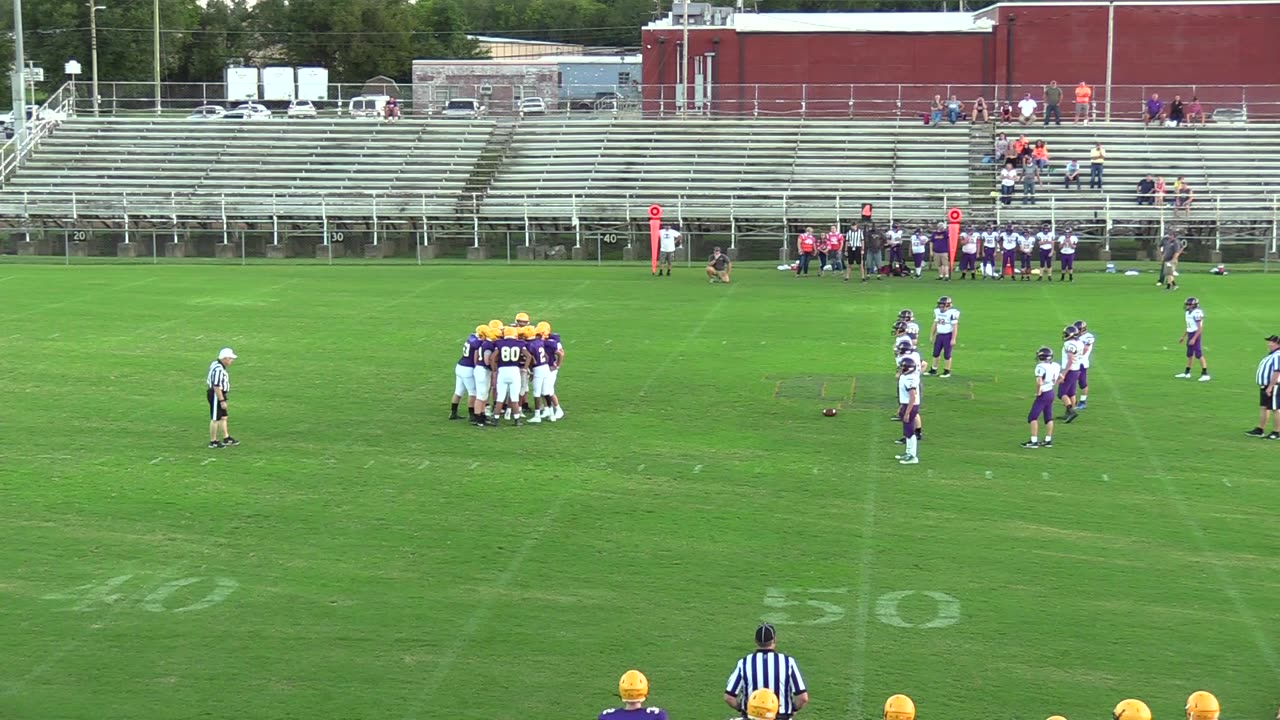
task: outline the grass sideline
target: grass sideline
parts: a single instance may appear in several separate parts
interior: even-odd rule
[[[1272,717],[1280,675],[1275,514],[1280,445],[1243,437],[1257,416],[1253,369],[1274,326],[1272,278],[1185,273],[1180,294],[1155,290],[1151,279],[1083,273],[1073,285],[890,279],[861,286],[743,267],[730,286],[708,286],[697,267],[662,279],[633,268],[447,266],[310,269],[262,264],[240,269],[201,265],[54,267],[8,263],[0,269],[5,498],[0,514],[0,603],[9,637],[0,660],[0,718],[428,718],[588,717],[615,702],[616,677],[631,666],[649,674],[654,700],[678,717],[725,717],[721,686],[762,616],[779,622],[781,647],[799,657],[814,699],[805,717],[872,718],[888,694],[910,693],[925,717],[1102,717],[1124,696],[1147,700],[1158,720],[1178,717],[1191,690],[1215,691],[1229,717]],[[479,431],[444,419],[460,342],[474,324],[524,310],[553,324],[568,344],[560,390],[568,416],[556,425]],[[963,313],[953,380],[927,379],[921,465],[896,465],[888,324],[902,306],[926,320],[943,291]],[[1054,450],[1022,451],[1035,347],[1060,345],[1061,326],[1081,317],[1099,337],[1089,407],[1075,425],[1058,427]],[[205,451],[202,373],[220,345],[234,346],[232,429],[243,446]],[[1182,303],[1188,293],[1201,297],[1213,382],[1178,381]]]

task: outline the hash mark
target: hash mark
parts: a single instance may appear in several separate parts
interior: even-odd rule
[[[637,468],[637,472],[641,472],[645,469],[646,465],[646,464],[641,463]]]
[[[374,464],[375,461],[371,460],[364,466],[364,470],[370,467]]]
[[[700,473],[702,468],[703,468],[703,465],[699,464],[700,465],[696,465],[693,471],[696,475],[696,473]]]
[[[157,457],[148,464],[154,465],[159,463],[163,458],[164,457]]]
[[[1049,473],[1045,472],[1042,472],[1042,480],[1048,481],[1050,478]]]
[[[1228,487],[1232,487],[1232,486],[1228,479],[1224,478],[1222,478],[1222,482]]]
[[[1105,482],[1109,482],[1110,480],[1109,475],[1107,474],[1103,474],[1101,479]]]
[[[473,470],[477,468],[479,464],[478,461],[474,462],[470,465],[469,469]]]
[[[993,472],[989,470],[988,469],[985,473],[985,478],[988,479],[993,479]]]
[[[201,464],[203,466],[216,461],[214,458],[206,458]]]
[[[419,470],[423,469],[430,465],[430,461],[428,460],[424,460],[418,467]]]

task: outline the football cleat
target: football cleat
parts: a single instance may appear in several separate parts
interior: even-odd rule
[[[1125,699],[1116,705],[1112,712],[1113,720],[1151,720],[1152,716],[1150,709],[1144,702],[1134,699]]]
[[[1211,377],[1211,376],[1207,374],[1203,374],[1198,378],[1198,382],[1206,382],[1210,381]]]
[[[1037,441],[1029,441],[1021,443],[1021,447],[1029,449],[1035,449],[1040,447],[1040,443]]]
[[[1047,440],[1043,442],[1042,441],[1041,446],[1043,448],[1050,448],[1054,445],[1053,444],[1051,440]]]
[[[1177,374],[1173,377],[1178,378],[1187,379],[1191,377],[1190,373],[1184,372],[1182,373]]]
[[[1218,720],[1220,713],[1220,705],[1218,699],[1211,693],[1202,690],[1192,693],[1188,698],[1185,706],[1186,720]]]
[[[1198,298],[1194,297],[1189,297],[1185,300],[1184,305],[1185,309],[1189,311],[1198,308],[1199,304],[1198,302]]]
[[[556,406],[554,418],[558,420],[564,418],[564,412],[560,406]]]
[[[746,704],[746,716],[751,720],[773,720],[777,717],[779,706],[779,700],[775,693],[767,688],[762,688],[751,693]]]
[[[1251,430],[1245,433],[1248,436],[1261,438],[1266,436],[1265,432],[1262,428],[1258,427]]]
[[[530,417],[527,420],[528,423],[542,423],[542,418],[539,414],[535,414]]]
[[[649,692],[649,683],[646,676],[638,670],[629,670],[621,676],[618,686],[620,698],[625,702],[642,702],[646,699]]]
[[[1053,360],[1053,351],[1051,348],[1043,346],[1037,350],[1036,359],[1041,362],[1047,362]]]
[[[909,454],[899,460],[899,463],[904,465],[915,464],[919,464],[919,459],[915,456]]]

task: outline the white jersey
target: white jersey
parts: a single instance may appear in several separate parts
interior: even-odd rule
[[[904,359],[911,359],[916,363],[916,367],[918,368],[922,367],[922,359],[920,353],[913,349],[913,350],[895,358],[895,363],[899,363]],[[917,374],[919,374],[917,370]]]
[[[1059,237],[1060,249],[1060,253],[1069,255],[1075,253],[1078,242],[1078,237],[1074,235],[1064,235]]]
[[[906,328],[906,335],[912,340],[913,346],[917,343],[920,332],[920,327],[916,322],[912,321],[905,322]]]
[[[911,402],[910,391],[916,390],[916,404],[922,404],[921,374],[917,371],[912,373],[901,375],[898,379],[899,401],[902,405]]]
[[[1039,249],[1052,251],[1054,247],[1054,237],[1051,232],[1043,231],[1036,234],[1036,238]]]
[[[1037,363],[1035,370],[1035,375],[1039,383],[1039,391],[1042,393],[1050,391],[1055,387],[1061,375],[1061,366],[1057,363],[1050,361]]]
[[[1185,312],[1186,327],[1188,335],[1192,334],[1201,329],[1201,325],[1203,321],[1204,315],[1203,311],[1198,307]]]
[[[1016,248],[1019,242],[1020,235],[1013,232],[1002,232],[1000,235],[1002,249],[1007,250],[1012,250]]]
[[[998,233],[991,231],[988,231],[981,233],[983,245],[986,248],[993,248],[997,247]]]
[[[917,234],[913,234],[910,239],[911,252],[914,254],[924,253],[925,251],[927,241],[927,237]]]
[[[904,233],[900,230],[889,230],[886,234],[886,238],[889,245],[894,246],[901,245]]]
[[[962,247],[962,252],[966,254],[977,254],[977,246],[978,234],[975,232],[964,234],[961,235]]]
[[[1082,349],[1078,339],[1072,339],[1064,342],[1062,350],[1062,358],[1061,365],[1066,371],[1081,370],[1082,354]]]
[[[1025,253],[1031,252],[1035,243],[1033,236],[1028,236],[1018,235],[1017,238],[1020,250]]]
[[[1082,368],[1089,369],[1095,340],[1095,335],[1087,331],[1082,333],[1078,340],[1082,347]]]
[[[661,252],[675,252],[677,240],[683,235],[680,232],[672,228],[663,228],[659,233],[659,248]]]
[[[960,311],[955,308],[948,308],[944,310],[940,308],[935,308],[934,312],[936,332],[939,334],[949,334],[953,332],[955,326],[958,322],[960,315]]]

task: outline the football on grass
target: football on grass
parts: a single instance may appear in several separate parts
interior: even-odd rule
[[[832,417],[837,414],[837,410],[833,408],[827,408],[822,411],[823,415],[827,417]]]

